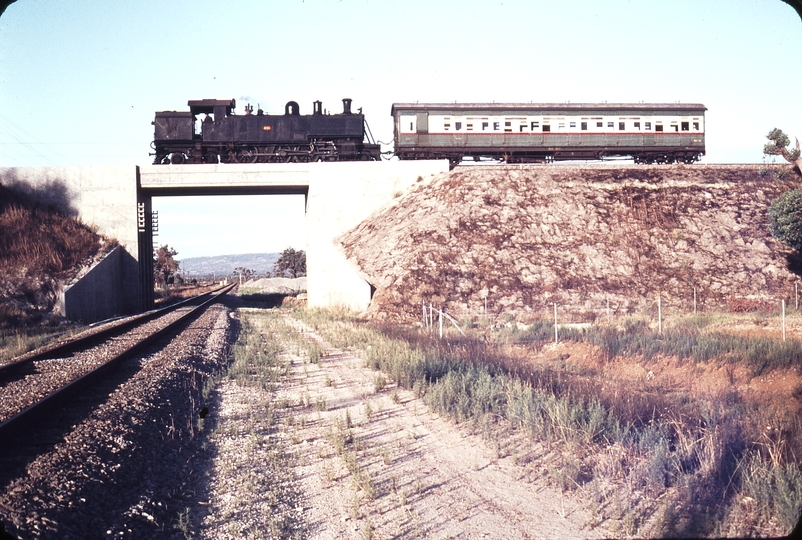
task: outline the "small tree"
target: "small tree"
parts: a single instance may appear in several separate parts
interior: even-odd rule
[[[306,275],[306,253],[302,250],[296,250],[292,248],[286,248],[281,254],[279,258],[274,265],[274,272],[279,276],[284,276],[288,274],[293,278]]]
[[[232,275],[237,278],[240,284],[249,279],[254,275],[254,271],[250,269],[243,267],[238,267],[233,270]]]
[[[163,286],[171,281],[171,277],[178,271],[180,263],[173,258],[179,253],[174,249],[164,244],[155,251],[154,276],[156,282]]]
[[[773,201],[768,210],[769,226],[771,232],[775,238],[785,243],[796,251],[802,252],[802,189],[797,189],[786,192],[777,199]]]
[[[802,175],[802,156],[800,152],[800,144],[798,139],[796,139],[795,149],[789,151],[790,139],[782,130],[775,128],[766,136],[770,142],[764,145],[764,155],[781,155],[787,161],[794,166],[794,168]]]

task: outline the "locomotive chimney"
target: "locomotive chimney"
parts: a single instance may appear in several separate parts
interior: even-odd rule
[[[352,99],[348,98],[345,98],[341,101],[343,101],[343,114],[352,114],[351,111],[351,107]]]
[[[322,115],[322,102],[318,100],[313,102],[313,114],[316,115]]]

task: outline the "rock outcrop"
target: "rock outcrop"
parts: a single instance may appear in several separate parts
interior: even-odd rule
[[[521,320],[545,317],[554,304],[577,321],[591,320],[602,313],[631,313],[654,307],[659,294],[664,309],[692,310],[695,290],[698,309],[747,309],[779,305],[780,298],[793,299],[796,276],[790,268],[788,247],[774,240],[767,227],[766,208],[780,193],[799,186],[799,176],[790,175],[783,181],[753,165],[633,166],[586,165],[573,166],[552,165],[513,167],[460,167],[419,186],[338,239],[347,257],[358,266],[366,280],[377,289],[368,312],[373,317],[401,320],[419,319],[422,301],[443,308],[455,315],[508,314]]]

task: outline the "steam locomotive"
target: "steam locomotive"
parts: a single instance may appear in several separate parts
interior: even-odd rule
[[[452,167],[466,159],[520,163],[631,158],[637,163],[693,163],[705,154],[705,106],[701,104],[570,104],[472,103],[434,104],[393,103],[391,111],[394,121],[394,154],[399,159],[448,159]],[[312,115],[301,115],[296,101],[287,102],[283,115],[269,115],[248,105],[244,115],[234,115],[235,100],[205,100],[189,100],[190,112],[155,112],[154,164],[292,162],[359,160],[379,160],[382,156],[380,145],[375,142],[363,114],[351,112],[352,99],[343,99],[343,113],[326,115],[320,101],[314,101]],[[198,128],[199,115],[205,115]]]
[[[188,100],[190,111],[170,111],[156,112],[154,121],[155,131],[152,147],[155,152],[154,164],[215,163],[273,163],[350,160],[378,160],[381,156],[380,147],[373,139],[361,110],[357,114],[351,111],[352,99],[343,99],[343,112],[339,114],[325,114],[320,101],[314,101],[312,115],[301,115],[298,104],[293,101],[287,102],[283,116],[266,114],[260,108],[254,115],[252,106],[248,105],[243,116],[234,114],[236,100]],[[205,115],[199,122],[199,115]]]

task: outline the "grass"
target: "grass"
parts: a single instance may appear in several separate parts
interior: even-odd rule
[[[10,362],[16,357],[41,347],[47,344],[57,337],[77,331],[73,329],[56,331],[52,328],[46,327],[30,327],[32,328],[10,329],[0,330],[0,365]]]
[[[220,472],[221,475],[236,478],[239,486],[232,499],[227,504],[234,507],[228,526],[234,536],[255,537],[269,531],[270,537],[291,538],[302,538],[306,536],[305,526],[295,509],[299,498],[293,479],[293,459],[285,441],[280,435],[279,413],[291,407],[289,403],[276,398],[275,391],[278,384],[287,374],[287,361],[281,354],[286,337],[293,334],[277,313],[267,311],[265,315],[243,314],[240,335],[232,350],[232,362],[226,372],[219,375],[217,381],[225,379],[245,388],[253,389],[260,393],[248,393],[245,432],[229,432],[225,425],[219,425],[209,437],[244,438],[247,456],[235,456],[223,465],[231,470]],[[262,504],[269,504],[272,511],[260,515],[258,523],[241,524],[234,517],[240,513],[253,515],[245,510]],[[261,465],[257,470],[249,466],[255,455]],[[205,388],[204,392],[211,392],[212,388]]]
[[[560,341],[586,341],[600,348],[607,360],[624,356],[639,356],[645,361],[655,361],[667,356],[704,362],[715,360],[724,360],[729,363],[745,365],[751,369],[755,377],[772,370],[793,366],[802,355],[802,341],[794,339],[783,340],[767,337],[748,337],[704,330],[720,315],[708,314],[698,314],[679,318],[660,335],[651,327],[648,320],[641,318],[630,318],[617,325],[594,325],[590,330],[560,329]],[[548,343],[554,340],[553,322],[540,320],[533,323],[527,330],[518,331],[514,326],[510,333],[514,341],[521,343]]]
[[[605,513],[593,519],[599,524],[607,520],[627,535],[692,535],[720,533],[727,515],[745,499],[752,500],[753,527],[746,534],[769,530],[787,533],[796,523],[802,503],[802,481],[796,456],[802,456],[802,427],[799,420],[782,418],[749,405],[735,392],[712,395],[677,395],[664,392],[644,392],[601,379],[597,373],[578,371],[562,358],[551,366],[532,366],[506,354],[507,343],[525,343],[534,350],[553,340],[553,327],[546,322],[532,324],[526,331],[501,332],[488,339],[453,337],[442,341],[413,329],[398,327],[370,327],[341,312],[330,314],[310,310],[296,313],[329,339],[363,351],[367,366],[385,373],[391,383],[412,390],[436,411],[455,420],[481,427],[480,432],[498,442],[500,430],[523,434],[533,442],[546,443],[558,457],[546,464],[552,482],[562,489],[586,492],[599,479],[625,488],[603,494]],[[802,356],[798,342],[766,338],[747,338],[708,331],[714,316],[688,317],[659,335],[642,320],[632,319],[615,326],[561,331],[561,339],[590,342],[607,363],[621,356],[638,357],[647,364],[671,356],[681,361],[714,362],[748,367],[755,375],[786,367]],[[772,441],[761,440],[766,425],[779,425]],[[659,498],[673,500],[672,505],[651,502]]]
[[[0,185],[0,276],[0,280],[13,283],[12,293],[0,299],[0,328],[30,326],[39,323],[50,313],[57,299],[58,290],[55,280],[63,280],[101,250],[101,240],[94,230],[72,217],[53,208],[40,205],[23,195]],[[117,242],[107,242],[106,249],[114,246]],[[57,184],[52,195],[56,197]]]

